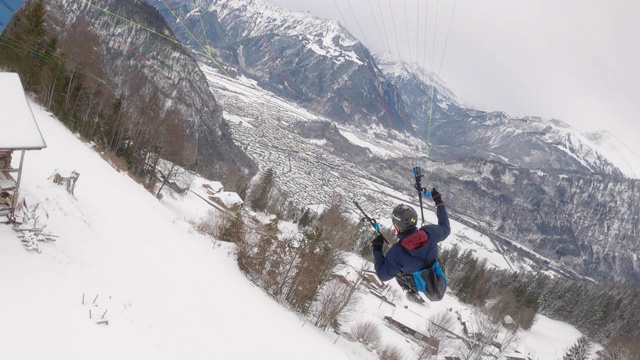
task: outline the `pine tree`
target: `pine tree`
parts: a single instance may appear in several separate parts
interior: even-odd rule
[[[57,39],[48,37],[45,25],[46,9],[43,0],[35,0],[26,2],[13,18],[12,22],[3,33],[0,39],[0,66],[5,66],[14,71],[18,72],[25,88],[40,95],[51,87],[51,83],[43,84],[41,80],[46,72],[48,80],[52,82],[55,69],[52,58],[56,51]]]
[[[563,357],[563,360],[585,360],[588,358],[589,352],[591,345],[588,339],[583,336],[577,340],[575,344],[567,351]]]

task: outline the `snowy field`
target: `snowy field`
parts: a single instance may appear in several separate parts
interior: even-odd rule
[[[115,170],[87,144],[80,141],[60,123],[33,103],[33,110],[49,148],[26,155],[22,193],[31,209],[38,205],[39,220],[47,232],[57,235],[57,241],[40,244],[41,254],[26,250],[10,226],[0,224],[0,315],[0,359],[364,359],[378,359],[377,355],[331,331],[323,332],[277,303],[247,280],[234,262],[232,245],[212,240],[193,231],[192,224],[213,208],[191,192],[185,197],[166,196],[160,202],[126,175]],[[581,334],[572,327],[539,317],[532,331],[519,334],[523,343],[538,354],[540,360],[561,359],[563,353]],[[384,343],[400,346],[406,359],[416,358],[417,346],[381,320],[393,308],[372,295],[362,292],[358,308],[346,326],[366,319],[378,324]],[[490,241],[469,229],[454,223],[453,236],[446,241],[476,248],[478,254],[491,254]],[[443,302],[420,305],[401,299],[397,301],[426,318],[435,312],[468,308],[448,294]],[[73,197],[49,179],[57,170],[81,173]],[[283,231],[295,232],[295,224],[282,224]],[[354,256],[349,262],[362,267],[362,260]],[[497,257],[490,262],[497,266],[507,266]],[[434,221],[433,213],[428,212],[428,221]],[[106,318],[109,325],[95,323]]]

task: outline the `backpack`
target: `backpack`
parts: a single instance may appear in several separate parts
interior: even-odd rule
[[[430,301],[441,301],[446,291],[447,283],[445,274],[438,262],[437,258],[430,267],[417,271],[412,274],[417,290],[423,292]]]
[[[418,270],[411,274],[407,274],[413,278],[413,282],[417,291],[423,292],[430,301],[441,301],[446,291],[447,283],[445,274],[439,264],[439,259],[437,258],[430,262],[425,262],[423,265],[423,269]],[[409,245],[411,249],[423,246],[429,241],[428,235],[426,231],[421,229],[417,231],[423,231],[410,235],[408,235],[413,237],[409,241]],[[405,241],[400,245],[409,255],[411,255]]]

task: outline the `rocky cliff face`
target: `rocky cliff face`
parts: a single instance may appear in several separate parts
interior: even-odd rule
[[[385,127],[413,133],[414,129],[406,115],[398,89],[384,77],[367,48],[336,23],[314,18],[307,14],[291,12],[263,1],[233,0],[222,0],[214,2],[197,1],[187,4],[177,0],[162,1],[152,0],[152,4],[163,14],[181,40],[198,51],[209,54],[233,68],[230,72],[238,72],[257,81],[259,86],[338,122],[359,125],[379,124]]]
[[[173,34],[161,15],[146,2],[118,0],[98,0],[93,2],[51,1],[46,2],[48,13],[48,26],[61,38],[62,51],[73,51],[74,43],[65,42],[64,38],[69,35],[69,30],[80,23],[97,38],[99,48],[97,53],[104,67],[106,82],[113,90],[123,94],[129,104],[142,103],[153,97],[163,104],[163,113],[172,111],[184,120],[183,126],[187,133],[183,148],[196,148],[187,156],[181,156],[184,162],[191,163],[198,161],[199,170],[204,174],[217,176],[228,167],[236,167],[247,173],[255,172],[255,164],[233,143],[228,129],[222,119],[222,110],[209,90],[206,80],[192,56],[173,38]]]
[[[640,191],[640,181],[611,175],[561,170],[531,170],[486,160],[467,159],[462,161],[434,164],[430,172],[433,182],[442,185],[446,190],[448,202],[456,213],[474,218],[497,232],[538,252],[567,265],[583,275],[599,280],[611,280],[640,282],[640,263],[637,255],[640,251]]]

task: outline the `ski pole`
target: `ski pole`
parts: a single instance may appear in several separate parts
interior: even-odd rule
[[[424,215],[422,198],[423,194],[428,199],[430,195],[426,188],[422,187],[421,178],[424,177],[424,170],[419,167],[413,167],[413,173],[415,178],[415,182],[414,187],[418,192],[419,202],[421,213],[422,224],[425,224]]]
[[[358,202],[354,200],[353,202],[358,209],[362,214],[363,216],[362,220],[370,223],[378,234],[383,237],[384,241],[389,245],[389,243],[382,233],[380,229],[380,226],[378,222],[374,219],[367,215],[363,208],[361,206]]]

